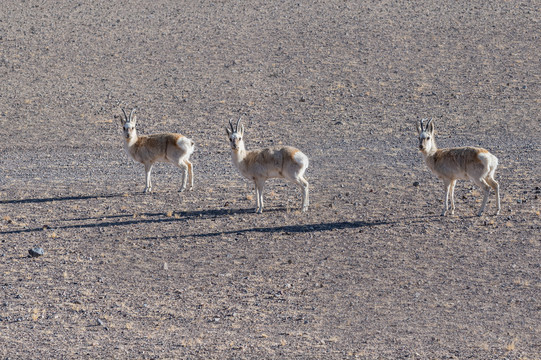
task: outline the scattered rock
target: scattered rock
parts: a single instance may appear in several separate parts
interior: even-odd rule
[[[28,250],[30,256],[33,257],[38,257],[43,255],[44,254],[44,250],[42,248],[38,247],[34,247],[34,248]]]
[[[414,183],[413,181],[413,186],[416,187],[417,187],[421,184],[417,181],[415,181]]]

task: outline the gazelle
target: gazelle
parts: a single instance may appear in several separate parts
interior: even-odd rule
[[[256,192],[256,213],[262,213],[263,207],[263,194],[265,181],[270,178],[284,178],[298,185],[302,192],[302,211],[304,212],[308,209],[309,201],[309,184],[303,177],[305,171],[309,163],[308,157],[299,150],[293,147],[288,146],[277,149],[265,149],[246,151],[243,138],[244,132],[244,126],[239,127],[240,117],[234,127],[230,119],[229,122],[231,129],[226,127],[226,131],[229,139],[232,151],[232,159],[233,163],[244,177],[254,181]]]
[[[189,190],[193,190],[193,176],[192,163],[188,160],[194,149],[194,142],[181,134],[169,133],[156,134],[145,136],[138,136],[136,130],[136,118],[135,113],[136,109],[133,109],[128,116],[123,108],[124,119],[120,115],[120,120],[123,127],[123,131],[125,139],[125,148],[130,157],[137,162],[144,164],[146,175],[146,186],[143,192],[148,193],[152,191],[151,172],[153,165],[157,162],[163,162],[170,163],[177,166],[183,171],[181,191],[186,190],[187,180],[188,176]]]
[[[494,180],[494,176],[498,163],[498,159],[493,155],[483,148],[469,147],[462,147],[442,149],[437,149],[435,141],[434,123],[431,118],[425,125],[424,123],[426,119],[422,119],[417,126],[419,137],[419,148],[423,155],[426,163],[432,172],[437,176],[444,181],[446,194],[444,208],[441,214],[443,216],[447,213],[449,193],[451,194],[451,214],[454,214],[454,189],[456,180],[461,179],[465,180],[470,179],[484,191],[484,199],[481,207],[477,216],[481,216],[485,208],[491,188],[495,190],[497,202],[497,209],[496,216],[500,211],[500,203],[499,184]]]

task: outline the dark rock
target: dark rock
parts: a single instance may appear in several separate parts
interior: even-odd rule
[[[44,250],[42,248],[38,247],[34,247],[34,248],[28,250],[30,256],[33,257],[38,257],[43,255],[44,254]]]
[[[419,182],[415,181],[414,183],[413,181],[413,186],[416,187],[417,187],[421,184]]]

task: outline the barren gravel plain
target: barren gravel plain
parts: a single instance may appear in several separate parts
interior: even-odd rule
[[[541,359],[541,60],[541,8],[538,1],[347,1],[175,1],[114,1],[5,0],[0,7],[0,359]],[[486,148],[500,159],[497,175],[502,195],[502,213],[495,217],[495,199],[492,193],[484,216],[476,217],[483,195],[471,182],[457,182],[455,215],[442,217],[443,185],[426,167],[418,148],[416,122],[423,117],[434,117],[439,147],[472,145]],[[282,180],[270,180],[265,191],[266,208],[262,215],[254,214],[255,191],[233,166],[224,128],[229,119],[244,115],[247,149],[284,145],[296,146],[309,156],[310,210],[300,213],[300,191]],[[127,158],[117,116],[123,108],[138,108],[138,133],[179,132],[194,140],[195,190],[179,193],[181,171],[165,163],[154,167],[152,194],[144,194],[144,167]],[[28,257],[29,248],[43,247],[44,256]]]

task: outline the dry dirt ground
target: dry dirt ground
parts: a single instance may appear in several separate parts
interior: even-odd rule
[[[181,1],[95,1],[25,0],[1,2],[0,19],[0,357],[12,359],[40,358],[339,359],[541,359],[540,209],[541,12],[537,1]],[[456,215],[440,218],[444,186],[425,166],[417,147],[415,124],[420,117],[434,117],[440,147],[470,145],[486,147],[501,160],[497,175],[502,191],[502,214],[496,217],[493,193],[484,216],[474,217],[483,196],[471,182],[458,182]],[[286,144],[298,147],[310,157],[311,206],[307,213],[299,213],[300,191],[284,181],[270,181],[265,194],[266,212],[255,215],[253,186],[234,169],[224,130],[227,121],[244,113],[248,149]],[[132,162],[123,150],[120,126],[113,118],[122,108],[138,107],[139,134],[167,131],[181,132],[194,140],[195,191],[180,194],[180,171],[169,165],[157,165],[153,177],[155,193],[145,196],[143,166]],[[45,249],[43,257],[29,258],[27,250],[36,245]]]

